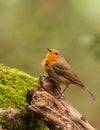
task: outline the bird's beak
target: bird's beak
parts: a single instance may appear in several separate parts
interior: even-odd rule
[[[50,52],[53,52],[48,48],[46,49]]]

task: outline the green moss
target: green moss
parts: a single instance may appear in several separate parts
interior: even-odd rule
[[[12,125],[16,125],[14,127],[15,130],[26,130],[28,128],[30,130],[33,128],[33,125],[36,130],[44,130],[45,126],[44,123],[40,122],[40,119],[39,122],[41,123],[38,123],[38,119],[36,123],[35,121],[35,126],[34,123],[34,115],[31,115],[27,110],[28,103],[26,101],[26,95],[28,88],[33,88],[31,87],[37,88],[39,86],[38,82],[38,78],[33,77],[15,68],[10,68],[6,66],[2,65],[0,65],[0,108],[7,108],[9,107],[18,108],[20,112],[19,113],[15,119],[16,120],[10,121],[13,122]],[[7,126],[9,126],[9,121],[5,120],[5,115],[1,116],[0,117],[0,124],[1,124],[5,127],[3,128],[11,129]]]
[[[0,107],[6,108],[6,107],[10,106],[19,108],[20,110],[24,109],[27,104],[25,100],[25,96],[27,92],[27,89],[31,87],[37,87],[38,85],[38,79],[36,78],[34,78],[27,74],[23,72],[18,70],[19,69],[12,69],[8,67],[3,66],[5,65],[0,65]]]
[[[18,117],[14,122],[15,125],[16,123],[15,130],[28,130],[26,129],[31,130],[33,130],[34,127],[34,130],[47,130],[47,128],[45,124],[40,120],[36,117],[33,115],[35,114],[33,114],[28,111],[26,113],[18,115]]]
[[[37,120],[35,124],[35,130],[47,130],[47,128],[44,123],[40,120]]]
[[[0,116],[0,124],[3,124],[7,122],[5,121],[3,116]]]

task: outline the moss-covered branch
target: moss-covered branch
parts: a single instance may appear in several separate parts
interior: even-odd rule
[[[37,130],[42,130],[46,129],[45,125],[33,115],[30,115],[29,109],[28,111],[27,109],[28,104],[26,101],[26,95],[28,88],[35,87],[33,88],[37,88],[39,86],[38,83],[38,78],[33,77],[15,68],[10,68],[6,66],[2,65],[0,65],[0,128],[3,129],[3,128],[9,130],[23,130],[27,129],[30,130],[33,128]]]

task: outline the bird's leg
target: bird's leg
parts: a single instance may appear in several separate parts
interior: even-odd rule
[[[68,85],[66,85],[66,86],[62,92],[62,95],[68,87]]]
[[[57,91],[60,95],[61,96],[62,95],[60,85],[56,83],[55,82],[56,89]]]

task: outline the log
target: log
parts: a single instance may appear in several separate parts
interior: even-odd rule
[[[92,127],[86,119],[79,113],[67,99],[61,94],[61,90],[59,85],[54,83],[47,75],[44,75],[40,76],[40,86],[38,90],[30,89],[27,94],[27,102],[30,104],[28,108],[30,109],[32,113],[33,113],[40,119],[45,123],[50,130],[96,130],[96,129]]]

